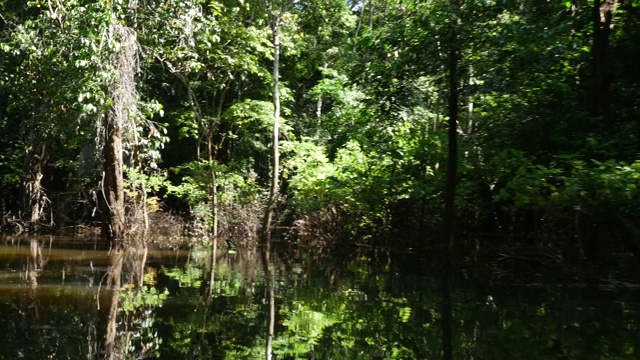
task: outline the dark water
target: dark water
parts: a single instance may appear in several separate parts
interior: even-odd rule
[[[329,257],[301,250],[266,256],[259,249],[234,252],[218,249],[212,281],[211,251],[207,248],[176,251],[137,247],[121,252],[105,248],[100,240],[53,237],[0,237],[0,359],[152,359],[265,359],[269,320],[274,321],[274,335],[271,343],[274,359],[440,359],[440,298],[437,273],[429,271],[431,259],[407,254],[393,255],[381,250],[340,254]],[[537,264],[521,263],[527,271],[495,274],[467,267],[455,281],[454,332],[455,357],[461,359],[640,359],[640,291],[634,281],[601,280],[557,281],[558,269],[529,271]]]

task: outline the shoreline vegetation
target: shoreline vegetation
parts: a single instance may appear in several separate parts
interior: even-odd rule
[[[543,2],[528,0],[491,1],[321,0],[182,0],[159,2],[67,0],[63,2],[35,0],[24,3],[0,1],[0,227],[1,233],[97,233],[109,242],[145,233],[177,239],[206,238],[223,246],[270,245],[272,241],[339,249],[357,246],[382,246],[394,251],[434,251],[460,261],[488,248],[531,248],[587,264],[608,263],[624,252],[640,260],[640,72],[640,5],[637,1]]]

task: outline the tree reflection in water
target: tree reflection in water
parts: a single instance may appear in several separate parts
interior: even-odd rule
[[[106,285],[109,295],[109,304],[104,342],[104,352],[107,359],[141,358],[152,357],[157,354],[158,347],[160,342],[154,329],[155,315],[154,309],[162,305],[167,296],[167,292],[159,292],[154,286],[147,286],[147,283],[153,285],[154,278],[145,279],[145,269],[148,251],[147,241],[132,241],[129,245],[117,244],[109,251],[109,264],[106,275]]]
[[[37,238],[33,237],[29,239],[30,250],[25,269],[24,277],[28,284],[26,300],[27,300],[27,310],[32,313],[33,319],[37,321],[39,319],[38,310],[37,292],[38,282],[38,277],[43,268],[44,262],[42,255],[41,246]]]
[[[265,283],[265,297],[268,308],[267,325],[265,351],[265,360],[272,360],[273,350],[273,344],[275,329],[275,294],[273,274],[271,267],[270,257],[271,255],[269,245],[260,247],[260,252],[264,273]]]
[[[154,358],[165,359],[266,359],[269,343],[273,359],[422,359],[441,358],[441,331],[440,282],[435,280],[438,271],[420,275],[414,270],[425,261],[421,258],[383,256],[365,252],[321,257],[308,251],[289,251],[285,254],[269,253],[259,248],[239,249],[237,253],[217,252],[214,263],[211,249],[194,248],[186,252],[165,252],[155,249],[146,257],[145,245],[99,250],[88,244],[65,243],[63,238],[52,242],[42,237],[22,237],[0,242],[0,302],[0,359]],[[452,304],[456,319],[452,334],[454,359],[581,359],[610,358],[631,359],[640,357],[637,320],[640,315],[640,287],[629,282],[577,283],[518,283],[515,275],[500,285],[495,278],[490,285],[478,278],[457,279]]]
[[[29,239],[29,254],[27,258],[23,276],[27,283],[27,285],[21,311],[23,315],[23,326],[30,328],[31,332],[30,337],[34,338],[38,336],[37,331],[40,322],[38,294],[38,278],[42,270],[44,263],[41,250],[41,245],[37,238],[33,237]]]
[[[122,350],[117,351],[116,346],[116,333],[117,335],[116,321],[120,297],[121,279],[125,252],[122,246],[117,246],[113,249],[111,249],[109,259],[109,266],[107,274],[107,291],[111,292],[105,340],[105,351],[108,359],[118,359]]]

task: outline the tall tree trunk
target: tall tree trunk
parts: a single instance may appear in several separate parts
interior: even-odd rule
[[[449,41],[448,68],[449,72],[448,131],[448,159],[446,179],[443,238],[442,243],[443,260],[442,277],[442,290],[443,294],[442,309],[442,335],[443,357],[446,360],[452,359],[453,348],[452,343],[453,333],[452,328],[453,320],[452,279],[453,253],[455,242],[454,226],[455,218],[455,194],[457,179],[458,154],[457,143],[457,127],[459,111],[458,106],[459,99],[458,78],[459,55],[458,16],[460,5],[459,0],[451,0],[450,4],[454,13],[452,24],[449,35]]]
[[[43,172],[48,157],[46,144],[41,145],[31,147],[27,155],[28,171],[25,173],[29,174],[24,186],[25,196],[25,204],[24,208],[28,215],[29,227],[29,232],[37,232],[44,209],[48,201],[42,184]]]
[[[217,178],[216,170],[214,167],[214,162],[216,161],[216,157],[213,151],[211,128],[207,140],[208,157],[211,181],[212,181],[210,195],[211,193],[211,206],[213,221],[211,230],[213,242],[212,243],[211,266],[209,296],[210,299],[213,294],[213,290],[215,278],[215,271],[217,254],[218,236],[218,228],[219,218],[218,201]]]
[[[271,180],[271,184],[268,202],[263,222],[262,231],[263,242],[269,242],[271,237],[271,226],[272,220],[275,210],[277,200],[279,196],[279,143],[280,119],[279,75],[280,41],[278,33],[278,25],[279,19],[271,19],[271,25],[273,44],[274,48],[273,75],[274,82],[273,87],[274,122],[273,129],[272,161],[271,165],[272,169]]]
[[[46,142],[42,140],[38,141],[36,132],[35,115],[35,109],[29,124],[29,133],[27,141],[28,146],[23,163],[23,173],[26,174],[22,182],[22,189],[23,193],[22,200],[24,216],[29,223],[29,231],[33,233],[38,231],[39,225],[44,208],[48,200],[42,186],[43,171],[48,159],[48,154]]]
[[[470,93],[467,97],[467,119],[465,135],[468,136],[473,132],[473,115],[474,105],[473,98]],[[469,65],[468,70],[468,74],[467,84],[470,88],[474,85],[473,76],[473,68]]]
[[[360,9],[360,14],[359,14],[357,27],[355,33],[354,38],[357,38],[359,34],[362,24],[364,14],[365,6],[366,8],[366,3],[363,1],[362,1]]]
[[[369,30],[372,31],[373,29],[373,0],[370,0],[368,4],[369,4]]]
[[[108,88],[113,104],[108,113],[106,123],[106,136],[104,148],[104,181],[103,188],[105,204],[105,217],[103,227],[104,235],[111,239],[122,239],[125,234],[125,209],[123,167],[123,130],[125,125],[136,111],[137,97],[135,86],[135,73],[137,65],[137,45],[136,34],[132,29],[118,24],[113,25],[114,40],[121,45],[121,49],[113,55],[113,64],[117,71],[116,77]]]
[[[217,242],[219,223],[219,211],[218,202],[219,197],[218,192],[216,166],[219,159],[219,150],[222,148],[224,140],[224,136],[221,136],[221,140],[214,145],[213,139],[214,131],[218,131],[221,126],[216,124],[216,122],[210,122],[208,126],[207,146],[208,152],[208,158],[210,170],[211,183],[211,203],[213,219],[212,230],[214,254],[217,247]],[[222,124],[222,115],[228,89],[230,86],[230,82],[225,89],[221,92],[216,117],[218,124]]]
[[[321,122],[323,103],[323,98],[321,94],[318,97],[316,104],[316,117],[317,123],[319,126]],[[322,73],[322,79],[326,78],[325,77],[325,73],[328,67],[328,63],[326,59],[323,59],[323,64],[322,69],[324,70]]]
[[[611,95],[611,78],[612,76],[610,68],[610,37],[612,24],[613,14],[617,5],[617,0],[594,0],[592,9],[593,27],[592,62],[591,87],[589,96],[588,109],[590,115],[600,121],[598,127],[602,128],[606,131],[612,130],[610,113]]]
[[[103,227],[106,232],[104,235],[111,239],[122,239],[124,235],[125,225],[123,168],[122,137],[122,129],[117,118],[112,117],[110,113],[106,129],[106,139],[104,149],[105,169],[103,190],[106,203],[105,216],[105,223]]]

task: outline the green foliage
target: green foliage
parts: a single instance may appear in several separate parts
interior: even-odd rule
[[[119,307],[119,311],[132,313],[137,311],[142,312],[162,306],[162,305],[170,293],[165,288],[164,292],[160,292],[154,287],[143,286],[138,289],[125,289],[120,292],[121,306]]]
[[[201,285],[203,273],[202,269],[188,264],[185,268],[178,267],[168,268],[163,268],[162,271],[168,277],[177,281],[180,287],[195,288],[199,288]]]
[[[281,315],[285,318],[282,323],[287,329],[282,335],[277,337],[273,345],[275,353],[290,357],[297,359],[306,359],[318,343],[323,334],[325,328],[332,325],[337,321],[338,315],[336,312],[328,313],[326,308],[321,311],[315,311],[309,308],[305,302],[301,301],[295,301],[290,305],[281,307],[279,311]]]
[[[0,154],[0,173],[3,175],[0,175],[0,185],[3,189],[7,189],[14,188],[18,187],[20,182],[20,170],[17,165],[21,157],[17,152],[13,154]]]
[[[615,207],[634,214],[640,212],[640,204],[637,200],[640,194],[638,190],[640,186],[640,165],[638,161],[627,163],[611,160],[603,162],[592,160],[588,162],[570,157],[563,157],[553,161],[547,166],[535,165],[520,152],[504,152],[502,157],[496,160],[498,167],[497,172],[502,178],[507,180],[505,186],[497,189],[496,201],[507,201],[519,208],[538,208],[549,209],[553,208],[571,210],[575,208],[579,208],[590,213],[605,212]],[[500,177],[496,182],[501,182]]]
[[[575,160],[570,162],[570,175],[565,178],[565,190],[559,194],[564,197],[565,203],[570,203],[570,199],[589,211],[596,212],[617,207],[637,215],[640,211],[639,195],[640,181],[640,161],[628,163],[611,160],[603,162],[592,160],[588,162]]]
[[[185,200],[191,205],[195,205],[203,201],[207,198],[209,194],[208,190],[206,186],[206,180],[199,181],[199,179],[191,176],[182,177],[180,185],[174,186],[169,186],[168,193],[175,195],[180,198]]]
[[[231,204],[243,205],[251,203],[259,197],[260,189],[257,183],[255,173],[241,174],[236,170],[216,162],[212,163],[202,160],[184,164],[172,170],[183,175],[178,185],[167,185],[167,193],[178,197],[184,200],[193,207],[192,212],[197,218],[208,222],[212,216],[210,207],[212,178],[211,171],[215,172],[217,186],[219,190],[218,197],[218,203],[221,207]]]
[[[169,182],[164,175],[146,175],[133,168],[125,167],[125,181],[124,185],[125,191],[130,197],[136,200],[145,200],[147,203],[147,209],[150,211],[155,211],[160,210],[160,207],[158,193],[165,190],[171,186]]]
[[[384,214],[383,183],[372,173],[376,171],[385,171],[375,165],[372,159],[365,154],[358,143],[354,141],[349,142],[344,148],[339,149],[333,162],[329,162],[322,147],[304,141],[297,143],[289,143],[283,144],[283,150],[289,150],[294,152],[293,156],[285,162],[285,177],[291,174],[290,187],[293,196],[292,203],[300,212],[310,212],[324,208],[338,207],[363,217],[359,225],[366,227],[372,226],[376,220]]]
[[[124,340],[123,349],[124,353],[130,356],[139,356],[135,354],[153,354],[155,357],[160,355],[160,345],[162,341],[154,325],[155,319],[155,310],[163,305],[169,294],[168,289],[161,293],[154,287],[149,287],[145,285],[139,288],[126,288],[120,291],[120,305],[118,309],[119,313],[124,317],[128,327],[120,335]],[[127,337],[127,333],[136,335]]]
[[[124,185],[132,190],[141,189],[144,185],[144,188],[151,192],[158,192],[168,187],[168,183],[167,179],[163,176],[141,174],[137,169],[126,167],[125,170],[127,183]]]
[[[239,126],[252,122],[257,123],[259,128],[268,129],[273,126],[273,104],[269,102],[248,99],[231,106],[224,114],[225,117]]]
[[[280,83],[286,118],[283,125],[284,194],[297,217],[324,211],[341,212],[349,230],[389,231],[391,226],[417,226],[417,218],[404,225],[397,211],[419,214],[440,212],[444,180],[448,95],[447,58],[451,44],[460,50],[459,85],[459,141],[461,170],[458,183],[459,209],[466,217],[525,208],[570,215],[574,208],[611,208],[637,215],[637,159],[639,148],[640,73],[637,66],[640,12],[636,1],[620,2],[615,11],[605,50],[609,64],[601,74],[594,57],[596,31],[591,2],[468,1],[457,11],[450,2],[389,0],[360,3],[337,0],[299,1],[180,0],[160,2],[94,1],[69,0],[63,3],[30,1],[23,5],[0,1],[0,173],[2,196],[16,205],[33,150],[45,146],[50,153],[42,184],[49,192],[82,193],[99,184],[99,165],[85,173],[76,157],[85,149],[99,152],[103,121],[112,102],[106,90],[117,74],[111,60],[120,47],[108,31],[114,23],[134,25],[141,51],[136,75],[137,110],[126,127],[125,149],[129,164],[127,189],[158,196],[162,191],[179,198],[203,227],[211,223],[214,190],[218,190],[220,207],[255,205],[263,199],[270,173],[270,129],[273,119],[271,62],[274,56],[270,21],[277,18],[282,49]],[[605,101],[609,118],[593,112],[595,81],[604,77],[611,93]],[[162,166],[173,169],[172,184],[164,182]],[[457,24],[458,43],[450,44],[451,24]],[[437,223],[438,216],[429,216],[429,222]]]
[[[505,187],[498,190],[495,200],[500,201],[510,200],[517,207],[544,207],[550,199],[551,195],[557,195],[559,177],[561,174],[561,170],[554,167],[546,167],[542,165],[534,165],[519,152],[506,152],[495,162],[503,162],[499,165],[507,168],[498,169],[498,173],[503,173],[510,170],[515,172],[507,175],[508,181]],[[510,166],[515,168],[509,169]]]
[[[236,297],[241,295],[241,291],[244,286],[246,286],[242,273],[239,272],[230,267],[225,264],[218,263],[215,272],[215,281],[212,293],[214,297],[222,296],[223,297]]]
[[[335,166],[331,164],[325,154],[324,148],[313,143],[307,137],[301,141],[297,142],[285,142],[281,143],[283,152],[291,154],[283,164],[283,178],[288,180],[289,187],[294,196],[293,202],[298,209],[305,212],[309,211],[317,210],[327,204],[331,196],[329,192],[334,190],[328,186],[329,178],[334,175],[335,170]]]

